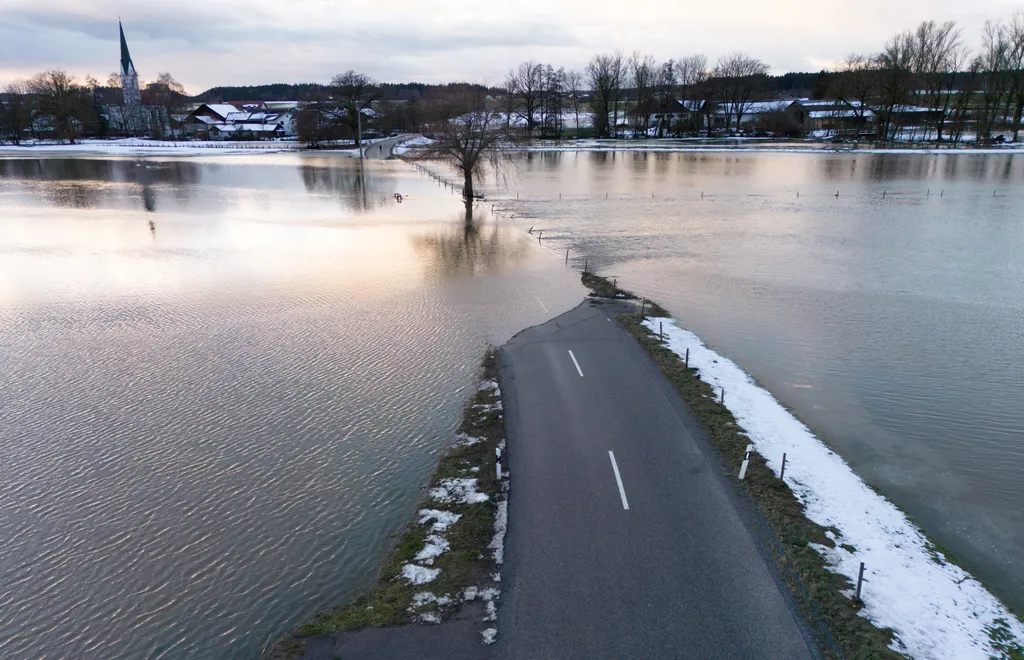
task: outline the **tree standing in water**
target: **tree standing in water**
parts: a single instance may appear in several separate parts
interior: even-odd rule
[[[475,194],[474,182],[490,168],[498,177],[505,177],[512,163],[512,156],[516,149],[516,140],[507,129],[500,113],[493,112],[487,107],[485,95],[476,89],[467,89],[436,96],[430,103],[430,131],[433,142],[415,154],[417,159],[440,160],[448,163],[461,173],[463,180],[463,196],[467,209],[471,209]]]

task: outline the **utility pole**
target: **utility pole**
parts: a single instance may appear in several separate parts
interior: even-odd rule
[[[362,161],[363,158],[363,154],[361,128],[361,120],[362,108],[357,106],[357,135],[356,137],[357,147],[359,151],[359,157]],[[357,105],[361,106],[361,103]]]

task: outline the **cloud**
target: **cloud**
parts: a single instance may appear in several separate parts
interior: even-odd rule
[[[733,0],[727,11],[712,3],[681,3],[664,0],[631,0],[627,3],[574,0],[395,0],[366,5],[325,0],[252,0],[231,4],[201,0],[148,0],[127,6],[117,0],[0,0],[0,84],[51,67],[65,68],[79,76],[90,73],[102,78],[118,64],[117,17],[121,9],[132,55],[143,79],[154,79],[159,71],[170,71],[193,93],[214,85],[238,85],[277,82],[325,82],[336,73],[353,67],[381,80],[435,82],[470,79],[498,83],[510,67],[529,58],[571,68],[581,68],[594,53],[620,48],[628,52],[637,49],[663,59],[704,51],[713,62],[722,53],[741,49],[764,60],[776,71],[818,69],[820,63],[841,59],[849,52],[878,50],[889,35],[925,19],[962,21],[967,41],[975,44],[983,19],[1009,16],[1004,0],[979,0],[966,7],[958,0],[905,3],[877,0],[809,9],[803,0]]]

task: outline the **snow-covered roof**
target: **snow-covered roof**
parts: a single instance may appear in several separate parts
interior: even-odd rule
[[[771,113],[783,110],[793,102],[790,101],[774,100],[772,101],[754,102],[744,106],[744,115],[746,116]],[[720,115],[731,114],[735,114],[735,107],[730,103],[723,103],[716,108],[715,114]]]
[[[698,111],[704,106],[702,101],[685,100],[673,99],[672,100],[666,101],[664,105],[657,109],[656,112],[670,111],[677,112],[683,112],[681,111],[694,112]]]
[[[230,114],[239,112],[239,109],[232,105],[228,104],[205,104],[207,108],[223,118],[225,118]]]
[[[746,113],[751,114],[761,114],[779,111],[783,109],[792,103],[792,101],[780,100],[771,100],[769,101],[753,102],[746,108]]]
[[[823,99],[819,100],[814,100],[800,99],[799,104],[806,109],[809,110],[816,108],[851,107],[859,107],[862,105],[860,101],[856,100]]]
[[[871,110],[866,109],[859,113],[853,109],[834,106],[829,109],[807,111],[808,117],[813,119],[832,118],[845,118],[861,116],[868,117],[874,116]]]
[[[300,105],[298,101],[265,101],[264,106],[269,110],[287,110],[296,108]]]
[[[926,107],[910,105],[895,105],[892,110],[894,112],[909,113],[913,113],[917,112],[921,113],[926,112],[932,112],[932,109]]]
[[[228,133],[233,132],[272,132],[277,130],[281,127],[277,124],[249,123],[241,123],[237,124],[230,124],[216,125],[210,129]]]

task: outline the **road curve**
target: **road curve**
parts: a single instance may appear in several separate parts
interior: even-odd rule
[[[519,334],[500,351],[508,434],[511,487],[497,655],[504,658],[554,659],[587,658],[811,659],[820,657],[810,634],[743,518],[747,515],[722,474],[715,451],[684,403],[637,343],[610,317],[613,310],[592,300],[551,321]]]
[[[393,150],[398,144],[418,136],[419,134],[413,133],[386,138],[364,147],[364,155],[366,159],[386,159],[393,155]]]

